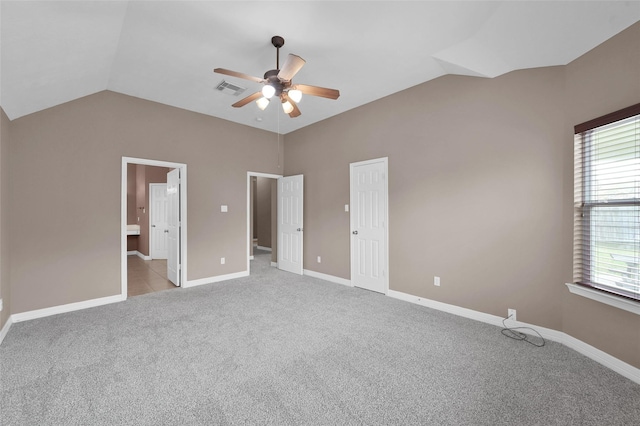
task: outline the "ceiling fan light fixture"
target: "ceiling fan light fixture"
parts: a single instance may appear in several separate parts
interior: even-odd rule
[[[256,103],[261,110],[265,110],[268,105],[269,105],[270,101],[270,100],[265,97],[264,97],[257,99]]]
[[[296,103],[298,103],[300,102],[302,97],[302,93],[300,90],[296,89],[292,89],[288,91],[288,97]]]
[[[282,101],[282,106],[285,113],[288,114],[292,112],[293,110],[294,109],[292,104],[288,101],[284,101],[283,103]]]
[[[269,99],[275,94],[276,90],[272,85],[267,84],[265,85],[264,85],[262,89],[262,93],[265,98]]]

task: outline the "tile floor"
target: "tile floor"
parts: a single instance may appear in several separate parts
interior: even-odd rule
[[[135,255],[127,256],[128,266],[127,270],[128,274],[128,297],[140,295],[153,292],[178,288],[167,279],[167,261],[162,259],[152,260],[144,260]]]

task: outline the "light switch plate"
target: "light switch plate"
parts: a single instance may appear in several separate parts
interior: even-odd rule
[[[221,205],[221,212],[228,212],[228,206],[226,205]]]

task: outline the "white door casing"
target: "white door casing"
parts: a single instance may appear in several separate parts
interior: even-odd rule
[[[303,273],[303,175],[298,175],[279,178],[277,194],[278,204],[277,214],[278,218],[278,268],[282,270],[302,275]]]
[[[180,169],[176,168],[167,174],[167,224],[167,279],[177,286],[181,285],[179,272],[180,268],[180,234],[181,230],[180,223],[181,219],[180,212]]]
[[[388,159],[384,158],[354,163],[350,164],[350,194],[351,212],[350,216],[351,230],[351,279],[352,285],[369,290],[386,294],[388,289]]]
[[[179,259],[180,263],[179,272],[179,281],[181,286],[186,287],[191,286],[187,280],[188,272],[187,252],[188,242],[187,237],[188,207],[187,196],[188,192],[187,187],[188,164],[141,158],[129,157],[123,156],[121,160],[121,227],[120,272],[121,288],[120,295],[116,296],[120,300],[126,300],[128,291],[127,231],[128,217],[127,201],[128,191],[128,167],[130,164],[161,167],[175,168],[180,170],[180,189],[179,204],[181,219],[180,223],[179,244]]]
[[[159,183],[151,183],[149,186],[149,215],[149,256],[153,259],[167,259],[167,206],[167,184]]]

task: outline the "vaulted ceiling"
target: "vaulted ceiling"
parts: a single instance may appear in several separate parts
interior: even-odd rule
[[[490,78],[518,69],[566,64],[640,20],[640,1],[455,1],[363,2],[318,1],[312,2],[226,1],[1,1],[0,6],[1,39],[0,104],[11,120],[101,91],[109,90],[284,134],[448,73]],[[275,104],[261,111],[253,102],[239,109],[230,105],[261,88],[259,83],[213,73],[213,68],[220,67],[259,77],[275,67],[276,51],[270,41],[275,34],[285,38],[280,61],[292,52],[307,60],[293,82],[339,89],[342,94],[337,101],[305,95],[299,105],[302,115],[291,119]],[[247,89],[238,97],[215,89],[222,80]]]

